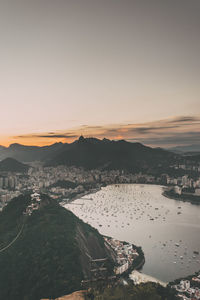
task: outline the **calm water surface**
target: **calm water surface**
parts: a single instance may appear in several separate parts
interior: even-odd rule
[[[200,269],[200,255],[194,254],[193,251],[200,251],[200,206],[190,204],[190,203],[178,201],[166,198],[162,195],[163,187],[156,185],[124,184],[122,185],[111,185],[94,194],[85,196],[65,206],[72,211],[85,222],[87,222],[99,230],[100,233],[141,246],[144,252],[146,261],[142,271],[144,273],[155,277],[166,282],[191,274]],[[87,199],[92,198],[92,200]]]

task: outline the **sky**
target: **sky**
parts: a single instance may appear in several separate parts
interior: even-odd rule
[[[7,146],[12,143],[43,145],[59,142],[71,142],[80,135],[118,139],[123,138],[130,141],[139,141],[148,145],[167,147],[200,143],[200,0],[194,0],[33,0],[0,0],[0,35],[1,39],[0,56],[0,144]]]

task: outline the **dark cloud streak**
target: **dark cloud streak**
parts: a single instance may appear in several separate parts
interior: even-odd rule
[[[31,138],[29,139],[40,140],[44,139],[52,140],[52,143],[56,139],[61,140],[65,139],[68,140],[72,140],[76,139],[81,135],[88,137],[107,138],[116,140],[119,139],[124,139],[130,141],[143,143],[147,145],[156,146],[168,146],[196,144],[200,142],[200,118],[196,116],[180,116],[178,117],[139,124],[119,124],[103,126],[99,126],[83,125],[75,129],[68,130],[64,131],[50,131],[46,133],[16,136],[15,138],[24,139]]]

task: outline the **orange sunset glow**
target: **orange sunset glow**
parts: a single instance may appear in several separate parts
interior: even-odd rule
[[[200,62],[199,55],[200,51],[198,1],[177,0],[173,1],[140,0],[128,1],[86,1],[34,1],[16,0],[10,6],[10,1],[5,1],[0,8],[1,31],[0,80],[1,84],[0,95],[0,145],[7,146],[13,143],[42,146],[58,142],[72,142],[81,135],[113,139],[126,139],[130,141],[138,141],[148,145],[169,147],[176,144],[197,144],[199,139],[200,89]],[[175,123],[169,123],[174,119],[180,120]]]
[[[159,146],[168,147],[176,145],[178,141],[180,145],[184,145],[187,142],[194,143],[198,142],[199,138],[200,116],[183,116],[181,117],[174,117],[167,119],[144,123],[128,124],[116,124],[104,126],[93,126],[85,125],[80,127],[76,127],[68,130],[61,130],[29,134],[24,134],[16,136],[4,137],[1,140],[1,145],[8,146],[12,143],[19,143],[25,145],[32,145],[43,146],[52,144],[57,142],[70,143],[77,139],[80,135],[84,135],[86,137],[96,137],[101,139],[106,138],[116,140],[124,139],[128,141],[136,142],[140,142],[154,147]]]

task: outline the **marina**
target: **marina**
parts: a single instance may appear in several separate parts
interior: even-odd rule
[[[65,207],[73,211],[77,216],[98,229],[101,234],[134,244],[142,247],[145,257],[145,263],[142,270],[144,274],[154,277],[161,281],[166,282],[192,274],[200,269],[200,242],[199,238],[200,222],[200,207],[190,203],[169,199],[162,195],[163,187],[158,185],[130,184],[119,184],[115,185],[110,185],[91,195],[87,195],[91,201],[84,200],[84,196],[72,203],[81,205],[72,205],[66,204]],[[180,210],[182,214],[177,214]]]

